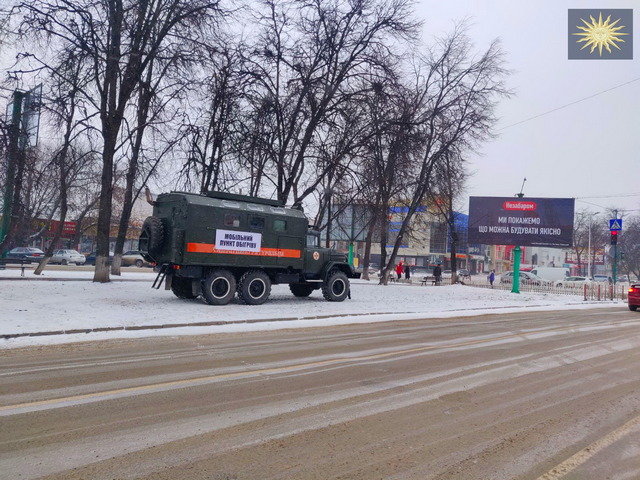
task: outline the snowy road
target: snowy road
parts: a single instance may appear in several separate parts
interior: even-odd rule
[[[640,315],[615,306],[607,309],[509,314],[456,318],[202,336],[162,337],[0,351],[0,477],[15,479],[49,478],[64,479],[337,479],[633,479],[640,475]]]

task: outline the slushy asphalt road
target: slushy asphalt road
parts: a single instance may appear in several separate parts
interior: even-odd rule
[[[0,477],[4,479],[226,479],[423,479],[640,479],[640,314],[618,307],[603,309],[498,315],[240,334],[155,338],[0,351]]]

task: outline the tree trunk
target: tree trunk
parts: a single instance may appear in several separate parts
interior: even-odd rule
[[[97,242],[96,259],[93,282],[105,283],[110,282],[108,261],[109,259],[109,243],[112,211],[113,191],[113,160],[115,153],[115,135],[110,132],[110,136],[105,139],[103,155],[103,165],[101,179],[101,187],[97,227],[97,234],[96,238]]]
[[[67,213],[68,207],[66,176],[66,160],[60,160],[60,196],[60,221],[57,227],[52,240],[46,250],[43,258],[39,263],[34,272],[35,275],[40,275],[50,260],[54,252],[57,247],[63,231]],[[64,155],[66,156],[66,147]]]
[[[380,256],[381,254],[380,263],[380,268],[381,274],[379,283],[386,285],[388,284],[388,278],[387,253],[386,246],[388,241],[389,221],[388,217],[389,207],[389,203],[387,199],[382,205],[382,211],[379,212],[380,218]]]
[[[457,283],[457,242],[458,244],[457,237],[457,233],[454,232],[452,235],[450,252],[451,260],[451,284]]]
[[[123,250],[132,210],[133,204],[135,200],[133,192],[135,179],[137,172],[137,158],[135,161],[136,165],[130,165],[130,168],[127,174],[126,187],[122,213],[120,218],[119,227],[114,250],[114,256],[111,268],[111,274],[119,276],[121,275],[121,265]]]
[[[331,243],[330,237],[332,225],[332,204],[331,195],[327,195],[327,224],[326,228],[327,230],[325,244],[325,248],[330,248]]]
[[[34,272],[35,275],[40,275],[50,261],[55,250],[56,250],[63,231],[68,209],[67,196],[65,191],[67,187],[61,187],[61,198],[60,221],[57,227],[52,240],[46,250],[43,258],[39,263]]]
[[[369,271],[371,251],[373,235],[376,227],[377,219],[377,215],[376,213],[378,209],[374,207],[374,212],[371,220],[371,224],[368,229],[367,234],[365,238],[365,249],[363,261],[363,268],[362,279],[369,281]]]

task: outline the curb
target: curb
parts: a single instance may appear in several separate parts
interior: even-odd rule
[[[319,316],[299,317],[290,317],[242,320],[236,321],[216,321],[162,324],[109,327],[100,327],[85,329],[77,329],[20,333],[10,334],[0,334],[0,338],[7,340],[17,338],[62,335],[119,331],[129,331],[152,330],[170,328],[194,327],[260,323],[281,321],[312,320],[332,318],[341,315],[317,315]],[[378,315],[401,314],[412,314],[421,312],[374,312],[372,313],[363,313],[349,314],[349,316],[363,316]]]

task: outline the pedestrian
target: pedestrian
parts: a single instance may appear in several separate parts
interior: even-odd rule
[[[492,269],[489,275],[488,274],[488,279],[491,286],[492,289],[495,279],[495,271],[493,270]]]
[[[406,264],[405,263],[404,270],[405,278],[408,282],[410,279],[410,265]]]
[[[403,267],[403,263],[401,260],[397,265],[395,270],[396,270],[397,279],[400,280],[402,279]]]
[[[436,265],[435,269],[434,267],[433,273],[435,278],[436,285],[440,285],[441,281],[442,274],[442,270],[440,266],[441,265]]]

